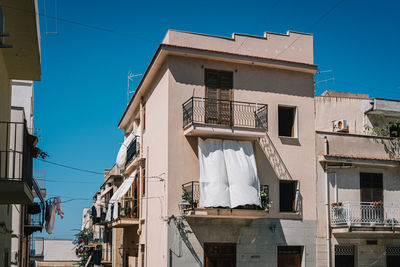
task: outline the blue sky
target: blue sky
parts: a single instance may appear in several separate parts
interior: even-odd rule
[[[400,55],[399,45],[400,41],[400,21],[398,17],[400,5],[397,1],[314,1],[308,0],[226,1],[115,1],[93,0],[81,1],[39,0],[40,14],[48,14],[40,17],[42,37],[41,43],[42,55],[42,80],[35,83],[35,127],[43,129],[39,147],[50,154],[50,161],[99,172],[112,167],[123,136],[123,132],[116,127],[126,106],[127,72],[143,73],[168,29],[175,29],[230,37],[233,32],[250,34],[262,36],[264,31],[284,33],[288,30],[314,33],[314,60],[321,71],[330,70],[316,76],[316,81],[329,80],[317,84],[317,95],[326,89],[368,93],[372,97],[400,99],[400,78],[398,74]],[[65,200],[72,198],[85,198],[64,203],[65,218],[57,220],[53,235],[42,234],[50,238],[71,238],[81,224],[83,207],[91,205],[91,199],[103,181],[103,176],[66,169],[35,160],[35,168],[47,170],[47,191],[49,196],[60,195]],[[122,34],[117,34],[70,23],[65,20],[107,29]],[[57,21],[53,19],[54,14],[54,1],[57,1]],[[132,84],[132,91],[140,79],[136,79]],[[57,25],[57,34],[43,34],[55,30]]]

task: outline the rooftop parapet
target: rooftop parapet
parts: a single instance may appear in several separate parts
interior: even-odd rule
[[[173,30],[169,30],[161,44],[207,50],[235,54],[281,60],[309,64],[313,64],[313,35],[304,33],[289,31],[285,34],[281,34],[265,32],[263,36],[256,36],[234,33],[232,34],[232,38],[185,32]]]

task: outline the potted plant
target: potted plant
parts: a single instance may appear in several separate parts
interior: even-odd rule
[[[260,194],[261,204],[262,208],[266,211],[269,212],[271,202],[270,201],[268,192],[265,190],[260,190]]]

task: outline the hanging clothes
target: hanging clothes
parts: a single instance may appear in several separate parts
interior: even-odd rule
[[[95,202],[96,212],[96,217],[99,218],[101,217],[101,198],[99,193],[97,196],[96,204]]]
[[[45,228],[47,233],[50,234],[51,234],[54,228],[56,216],[56,206],[55,202],[51,201],[50,202],[49,215],[49,219],[48,224],[46,221],[46,225]]]
[[[61,218],[62,220],[64,217],[64,213],[61,207],[61,199],[60,197],[56,197],[55,200],[56,205],[56,209],[57,213]]]

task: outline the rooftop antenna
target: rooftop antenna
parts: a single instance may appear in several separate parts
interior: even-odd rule
[[[130,96],[130,94],[136,92],[134,91],[130,91],[130,81],[133,81],[134,76],[135,77],[142,76],[142,74],[134,74],[130,71],[128,72],[127,81],[127,105],[129,104]]]
[[[57,35],[58,33],[58,19],[57,4],[57,0],[54,0],[54,9],[55,17],[54,15],[55,27],[55,31],[48,31],[48,25],[47,21],[48,21],[47,15],[46,0],[44,0],[43,3],[44,16],[45,28],[45,32],[39,37],[41,38],[47,35],[53,34]]]

